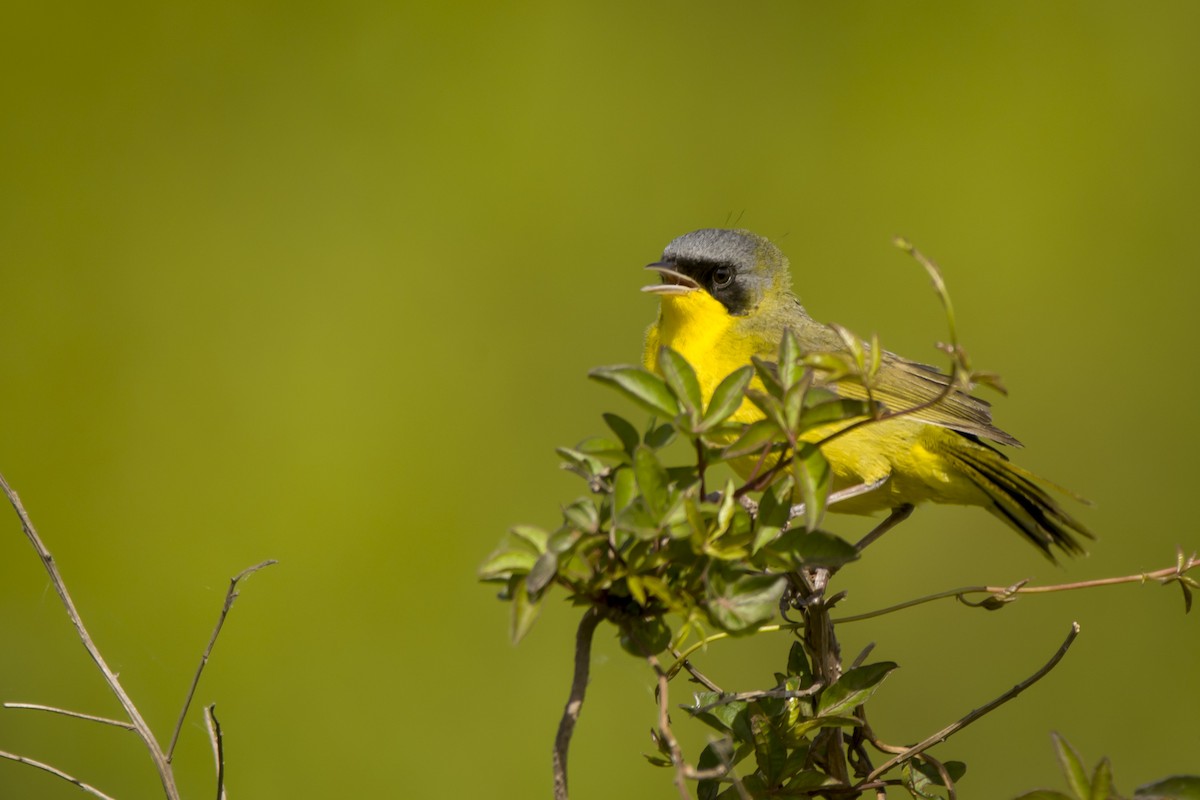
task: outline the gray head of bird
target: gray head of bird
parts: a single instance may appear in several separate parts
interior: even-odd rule
[[[704,292],[720,303],[730,315],[743,316],[754,310],[764,299],[789,295],[791,286],[789,264],[782,252],[766,238],[745,230],[719,229],[702,229],[682,235],[668,244],[660,260],[645,267],[660,274],[661,283],[643,287],[643,291],[660,295],[665,301],[669,298],[683,298],[695,292]]]

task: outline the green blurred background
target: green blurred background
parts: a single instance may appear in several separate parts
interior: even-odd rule
[[[841,578],[855,612],[961,584],[1080,580],[1170,566],[1176,544],[1200,546],[1193,515],[1199,445],[1193,325],[1200,259],[1200,9],[1194,3],[551,3],[448,5],[395,3],[7,4],[0,33],[1,468],[22,495],[101,645],[152,723],[166,738],[231,574],[268,556],[282,563],[247,582],[196,698],[219,703],[232,797],[549,797],[549,749],[569,680],[574,611],[557,599],[519,648],[507,643],[507,611],[474,571],[512,522],[548,525],[583,486],[559,471],[552,448],[600,431],[602,410],[632,410],[583,376],[592,365],[636,361],[655,301],[636,292],[665,242],[682,232],[734,222],[777,239],[791,258],[799,294],[816,316],[880,335],[890,348],[934,362],[943,324],[927,280],[888,240],[904,233],[943,265],[975,363],[1004,374],[1012,397],[997,400],[996,419],[1028,444],[1018,460],[1098,501],[1080,515],[1102,535],[1089,558],[1053,568],[992,517],[973,509],[925,509]],[[1028,693],[934,752],[969,762],[964,796],[1000,799],[1057,779],[1048,733],[1059,729],[1091,760],[1112,756],[1120,788],[1200,766],[1200,633],[1173,589],[1134,586],[1024,600],[996,615],[944,603],[847,630],[845,648],[903,664],[876,700],[875,730],[892,742],[915,741],[1013,685],[1047,659],[1076,619],[1084,632],[1063,665]],[[118,714],[15,521],[0,513],[0,698]],[[673,796],[669,775],[642,762],[654,716],[649,673],[601,629],[590,694],[573,750],[573,798]],[[11,709],[0,713],[0,748],[49,761],[122,798],[157,796],[157,779],[133,736],[81,722]],[[726,687],[764,687],[787,653],[784,636],[715,646],[701,663]],[[212,763],[195,713],[176,758],[186,796],[209,795]],[[0,797],[76,798],[79,790],[27,767],[0,761]],[[869,522],[835,517],[834,530],[853,536]],[[680,722],[693,749],[704,734]]]

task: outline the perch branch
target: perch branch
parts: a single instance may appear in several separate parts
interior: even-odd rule
[[[933,601],[954,597],[973,605],[979,605],[965,600],[965,594],[988,594],[998,600],[1003,601],[1017,595],[1050,593],[1132,583],[1145,583],[1152,580],[1162,582],[1182,577],[1190,570],[1200,565],[1200,561],[1194,554],[1174,566],[1153,571],[1123,576],[1097,579],[1069,583],[1039,586],[1026,586],[1024,581],[1005,587],[981,585],[961,587],[920,597],[877,610],[835,619],[835,623],[855,622],[884,615]]]
[[[591,648],[595,630],[601,619],[600,612],[593,606],[584,615],[577,629],[574,662],[574,674],[570,693],[562,715],[556,736],[553,756],[554,788],[554,800],[568,800],[567,759],[571,740],[585,697],[589,674]]]

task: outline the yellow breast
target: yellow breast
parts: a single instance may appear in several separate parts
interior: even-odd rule
[[[834,489],[891,478],[884,487],[834,507],[848,513],[868,513],[927,500],[938,502],[974,502],[977,490],[952,471],[940,453],[944,437],[958,436],[949,430],[906,418],[899,418],[860,428],[821,447],[834,472]],[[645,367],[658,373],[658,352],[663,345],[679,352],[695,369],[705,402],[725,376],[750,362],[751,356],[772,357],[779,345],[743,331],[724,307],[705,292],[699,291],[662,298],[659,318],[647,331],[644,358]],[[732,418],[739,422],[753,422],[763,416],[751,402],[745,400]],[[817,442],[845,423],[812,431],[804,439]],[[754,466],[754,459],[746,459],[744,463],[733,463],[734,468],[745,477]],[[751,386],[763,389],[756,377]]]

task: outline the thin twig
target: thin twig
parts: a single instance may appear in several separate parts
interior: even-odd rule
[[[594,632],[602,617],[597,608],[593,607],[586,611],[577,628],[574,661],[574,674],[570,693],[562,715],[556,736],[553,756],[554,788],[554,800],[568,800],[568,788],[567,761],[570,743],[585,697],[590,667],[590,656]]]
[[[673,678],[684,665],[691,655],[704,648],[709,644],[729,637],[733,635],[726,632],[718,632],[708,636],[678,654],[676,660],[666,671],[669,678]],[[803,623],[787,623],[761,626],[742,636],[782,631],[783,630],[792,631],[803,627]]]
[[[769,690],[760,690],[735,693],[722,693],[720,697],[712,702],[696,709],[691,709],[693,714],[700,714],[717,707],[735,702],[750,701],[766,698],[783,699],[797,699],[812,696],[826,687],[822,682],[817,682],[812,685],[803,689],[795,690],[789,690],[780,688]]]
[[[950,598],[960,598],[972,594],[988,594],[1000,599],[1020,594],[1041,594],[1131,583],[1145,583],[1151,581],[1160,581],[1184,574],[1189,570],[1200,566],[1200,562],[1194,554],[1181,565],[1138,574],[1061,584],[1038,586],[1026,586],[1022,581],[1007,587],[981,585],[960,587],[931,594],[872,611],[831,619],[834,624],[863,621],[938,600]],[[731,637],[728,632],[717,632],[706,637],[682,651],[667,670],[669,676],[673,677],[683,666],[682,662],[709,644]],[[804,625],[800,621],[783,624],[765,625],[755,629],[750,635],[803,629]]]
[[[205,707],[205,722],[213,752],[215,764],[217,784],[217,800],[226,800],[225,784],[224,780],[225,764],[223,746],[223,737],[220,724],[215,714],[215,703]]]
[[[12,709],[18,709],[37,710],[100,723],[128,730],[135,730],[134,726],[127,722],[44,705],[29,703],[5,702],[2,707]]]
[[[960,599],[969,594],[988,594],[1001,600],[1020,594],[1041,594],[1131,583],[1145,583],[1152,580],[1160,581],[1185,574],[1189,570],[1200,565],[1194,556],[1183,564],[1158,570],[1130,575],[1059,584],[1039,586],[1027,586],[1020,582],[1007,587],[980,585],[955,588],[920,597],[877,610],[835,619],[835,623],[855,622],[884,615],[941,599],[956,597]]]
[[[686,782],[689,776],[689,768],[682,754],[681,748],[671,729],[669,714],[669,692],[667,675],[654,655],[646,654],[647,660],[657,675],[657,696],[659,707],[658,733],[666,743],[675,767],[675,778],[674,782],[682,800],[692,800]]]
[[[0,751],[0,758],[6,759],[31,766],[49,773],[69,782],[87,793],[103,800],[115,800],[111,796],[72,776],[52,766],[39,761],[3,751]]]
[[[692,677],[697,682],[704,686],[711,691],[720,694],[724,694],[723,690],[697,668],[688,660],[688,659],[684,658],[678,662]],[[672,647],[671,652],[679,660],[680,654],[678,650]]]
[[[66,586],[53,557],[40,538],[17,494],[0,473],[0,485],[19,518],[24,532],[40,558],[64,606],[70,620],[83,644],[100,671],[105,681],[123,708],[138,735],[144,743],[153,761],[168,800],[180,800],[171,765],[149,726],[121,684],[117,675],[109,666],[88,632]]]
[[[273,559],[269,559],[245,569],[231,579],[215,628],[203,653],[188,690],[170,741],[166,754],[167,761],[171,762],[188,711],[204,669],[207,663],[226,618],[238,594],[236,590],[238,583],[258,571],[279,562]]]
[[[852,670],[857,668],[863,664],[869,654],[875,648],[875,642],[869,642],[851,663],[848,669]]]
[[[868,783],[878,778],[897,765],[919,755],[932,746],[943,741],[1001,705],[1016,697],[1051,671],[1065,655],[1080,631],[1080,625],[1075,621],[1063,643],[1049,661],[1028,678],[985,705],[973,710],[959,720],[949,725],[917,744],[896,755],[870,773],[863,783]],[[862,789],[861,783],[857,788]]]

